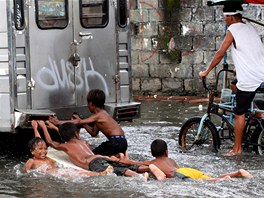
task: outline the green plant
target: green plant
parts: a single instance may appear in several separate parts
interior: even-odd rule
[[[176,49],[174,41],[175,32],[175,23],[173,22],[172,15],[173,12],[177,12],[177,9],[180,8],[180,0],[163,0],[164,12],[163,24],[162,31],[159,32],[158,39],[159,48],[161,52],[167,55],[170,59],[175,60],[181,61],[181,51],[177,49]]]

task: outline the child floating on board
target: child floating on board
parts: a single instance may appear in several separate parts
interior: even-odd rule
[[[81,175],[84,176],[94,176],[105,175],[109,174],[113,172],[113,168],[111,166],[107,167],[108,168],[103,171],[99,172],[94,172],[82,170],[79,170],[71,168],[59,168],[57,162],[47,157],[47,152],[48,154],[47,147],[45,141],[41,138],[38,129],[38,124],[42,129],[43,130],[47,130],[44,121],[37,121],[33,120],[32,122],[32,126],[34,131],[35,137],[29,141],[28,145],[33,156],[33,158],[28,159],[23,168],[23,172],[25,173],[32,169],[37,169],[41,172],[44,173],[48,173],[54,175],[63,173],[64,174],[60,176],[71,177],[72,177],[72,175],[76,175],[76,177]],[[59,169],[63,169],[66,171],[59,171]],[[66,172],[71,172],[71,176]]]
[[[52,140],[47,129],[43,130],[45,138],[48,144],[55,149],[61,151],[65,152],[69,157],[71,162],[77,166],[87,170],[92,171],[98,172],[105,171],[109,166],[113,166],[113,171],[117,176],[121,176],[134,177],[141,176],[146,182],[149,176],[147,172],[150,169],[146,166],[140,166],[135,165],[131,166],[121,164],[116,161],[111,160],[109,156],[95,155],[91,150],[89,145],[87,145],[86,141],[80,139],[80,131],[74,123],[68,122],[69,123],[64,123],[59,126],[59,131],[60,135],[64,142],[63,143],[57,142]],[[139,174],[136,172],[143,172],[143,174]]]

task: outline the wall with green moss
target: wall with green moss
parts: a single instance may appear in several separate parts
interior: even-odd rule
[[[205,0],[131,0],[130,14],[132,37],[132,63],[133,91],[134,95],[202,95],[206,93],[197,74],[206,67],[221,43],[224,36],[225,28],[221,6],[213,7],[208,7]],[[244,5],[245,16],[260,22],[264,22],[263,12],[264,6],[256,5]],[[228,53],[227,62],[232,70],[233,67],[230,53]],[[256,26],[260,35],[264,36],[264,27]],[[211,72],[208,78],[209,82],[213,80],[215,76],[215,72]],[[222,68],[222,63],[220,63],[217,70]]]

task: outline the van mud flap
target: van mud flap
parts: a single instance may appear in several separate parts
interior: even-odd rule
[[[141,103],[137,102],[131,102],[129,103],[106,103],[105,106],[105,110],[117,121],[132,121],[133,119],[140,118],[140,107]]]
[[[55,115],[55,113],[49,110],[27,110],[17,109],[15,112],[15,128],[19,127],[22,128],[31,128],[31,121],[34,120],[48,120],[48,117],[51,116]]]

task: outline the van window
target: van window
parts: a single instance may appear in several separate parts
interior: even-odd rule
[[[119,26],[123,28],[126,27],[127,23],[127,1],[125,0],[118,0],[118,20]]]
[[[21,30],[24,28],[24,11],[23,0],[15,0],[14,3],[14,15],[15,25],[16,29]]]
[[[105,27],[107,24],[109,19],[108,6],[108,1],[106,0],[80,0],[81,20],[81,22],[82,26],[87,28],[94,27]]]
[[[42,29],[61,29],[66,27],[68,23],[68,1],[66,0],[35,0],[36,10],[36,19],[38,27]]]

